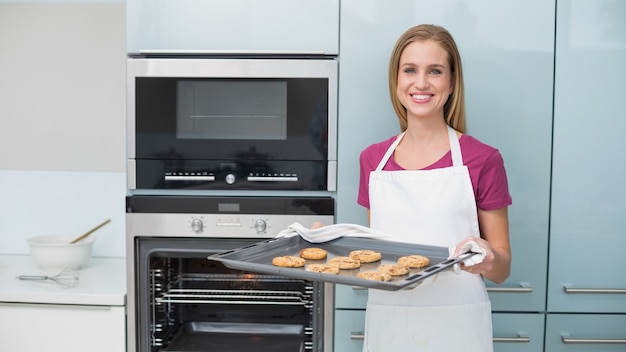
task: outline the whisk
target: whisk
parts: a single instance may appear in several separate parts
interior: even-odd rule
[[[48,280],[54,282],[63,288],[72,288],[78,285],[80,276],[78,272],[74,270],[70,269],[65,269],[57,274],[53,276],[39,275],[21,275],[17,276],[18,279],[23,280],[32,280],[43,281]]]

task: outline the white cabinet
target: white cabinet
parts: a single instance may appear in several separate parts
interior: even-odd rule
[[[71,288],[63,288],[49,280],[41,281],[21,280],[15,279],[20,275],[54,275],[37,267],[29,255],[0,255],[0,351],[38,352],[43,351],[84,352],[122,352],[126,350],[126,270],[124,258],[91,258],[78,272],[80,276],[78,284]]]
[[[338,54],[339,28],[339,0],[333,0],[131,0],[127,0],[127,53],[173,52],[210,53],[270,53],[321,54],[334,55]]]
[[[0,351],[19,351],[24,352],[53,351],[76,352],[100,352],[125,351],[126,346],[125,313],[125,306],[96,306],[74,305],[0,303]]]

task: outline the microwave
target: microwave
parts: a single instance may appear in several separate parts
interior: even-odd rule
[[[129,189],[285,190],[336,191],[337,149],[337,76],[338,66],[336,58],[323,56],[300,58],[155,57],[128,57],[127,62],[127,179]]]

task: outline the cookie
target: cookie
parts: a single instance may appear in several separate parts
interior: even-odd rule
[[[407,256],[403,256],[398,259],[398,265],[404,266],[408,268],[421,268],[429,265],[430,261],[427,257],[419,255],[409,255]]]
[[[306,266],[306,270],[316,272],[330,274],[338,274],[340,270],[338,267],[329,265],[327,264],[320,264],[314,263],[316,264],[310,264]]]
[[[276,266],[283,267],[293,268],[302,267],[305,265],[305,259],[299,257],[293,256],[281,256],[277,257],[272,258],[272,264]]]
[[[359,272],[357,275],[358,278],[369,280],[380,281],[390,281],[392,276],[388,273],[383,271],[365,271],[363,272]]]
[[[329,265],[338,267],[340,269],[345,269],[343,270],[351,269],[355,269],[360,267],[360,261],[349,257],[341,256],[337,256],[339,257],[334,257],[329,259],[328,262]]]
[[[370,263],[375,262],[381,260],[382,256],[380,252],[375,251],[371,250],[355,250],[350,252],[349,256],[350,258],[359,260],[362,263]]]
[[[299,255],[300,257],[305,259],[316,260],[325,259],[327,256],[327,251],[321,248],[308,247],[310,248],[305,248],[301,250],[300,249]]]
[[[409,273],[409,269],[407,267],[396,264],[382,264],[378,269],[378,271],[383,271],[388,273],[389,275],[394,276],[400,276],[405,275]]]

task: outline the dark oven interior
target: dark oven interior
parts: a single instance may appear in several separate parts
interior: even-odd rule
[[[322,349],[324,300],[324,287],[322,283],[240,271],[227,268],[222,264],[207,258],[212,254],[258,242],[250,239],[238,239],[148,238],[135,238],[136,261],[135,265],[137,321],[139,351],[217,351],[224,352],[255,351],[318,351]]]

